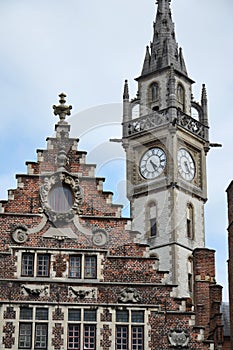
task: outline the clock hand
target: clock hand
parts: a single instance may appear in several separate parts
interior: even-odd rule
[[[157,171],[157,167],[158,168],[156,164],[151,160],[150,159],[150,164],[151,164],[155,171]]]
[[[190,172],[189,165],[188,167],[188,162],[186,161],[185,160],[184,164],[187,171],[188,172]]]

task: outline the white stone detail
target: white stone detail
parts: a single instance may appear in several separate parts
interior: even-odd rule
[[[8,200],[14,200],[14,195],[13,190],[8,190]]]

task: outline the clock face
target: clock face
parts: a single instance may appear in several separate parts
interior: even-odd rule
[[[195,175],[195,164],[193,159],[191,155],[186,149],[182,148],[178,150],[178,169],[180,174],[185,180],[189,181],[193,180],[193,179]]]
[[[160,175],[163,171],[166,165],[166,155],[164,151],[160,148],[151,148],[145,152],[140,161],[140,172],[142,176],[146,179],[153,179]]]

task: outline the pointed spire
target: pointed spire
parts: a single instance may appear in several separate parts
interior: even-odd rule
[[[125,100],[129,100],[129,91],[128,84],[128,80],[125,80],[124,88],[123,99]]]
[[[178,50],[178,45],[176,41],[175,32],[175,27],[172,18],[171,10],[170,5],[171,0],[157,0],[157,10],[156,19],[154,23],[154,30],[153,39],[150,50],[148,46],[147,49],[146,54],[142,71],[142,75],[154,72],[163,68],[168,67],[173,63],[175,69],[186,75],[187,73],[183,56],[182,49]]]
[[[182,48],[180,46],[179,53],[179,62],[181,70],[187,75],[187,72],[185,62],[184,60]]]
[[[208,107],[207,92],[205,84],[204,85],[203,83],[202,88],[201,104],[203,111],[203,118],[202,123],[207,126],[208,126]],[[208,133],[206,135],[206,139],[208,139]],[[207,130],[205,131],[208,132]]]
[[[151,57],[149,49],[149,46],[147,46],[146,49],[146,53],[145,57],[142,71],[142,75],[147,73],[149,71],[150,67],[150,63]]]
[[[207,101],[207,93],[205,84],[202,84],[202,95],[201,99],[202,103],[206,101]]]

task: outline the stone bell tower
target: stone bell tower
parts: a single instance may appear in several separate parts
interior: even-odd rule
[[[192,253],[195,248],[205,247],[204,206],[207,199],[206,166],[206,156],[209,149],[207,103],[207,97],[205,84],[202,88],[201,103],[194,101],[192,93],[192,85],[194,81],[188,76],[182,50],[177,43],[170,5],[171,0],[158,0],[156,17],[153,27],[153,40],[147,48],[141,74],[136,80],[138,84],[138,92],[136,98],[130,100],[128,82],[125,81],[123,100],[123,145],[126,151],[127,167],[127,195],[131,204],[131,214],[133,221],[133,230],[140,232],[141,241],[150,244],[151,252],[159,258],[160,264],[160,269],[169,271],[170,282],[177,285],[177,296],[192,296],[193,262]]]

